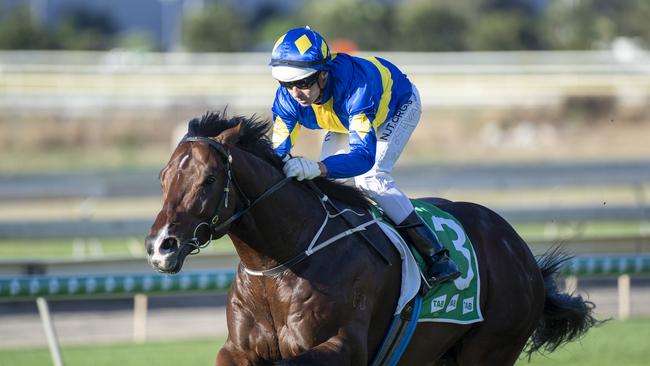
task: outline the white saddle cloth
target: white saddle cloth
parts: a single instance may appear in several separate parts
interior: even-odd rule
[[[385,223],[379,221],[378,224],[383,231],[394,245],[400,254],[402,260],[401,275],[401,286],[400,295],[394,315],[400,314],[404,307],[419,291],[421,283],[421,275],[416,261],[407,245],[394,229]]]

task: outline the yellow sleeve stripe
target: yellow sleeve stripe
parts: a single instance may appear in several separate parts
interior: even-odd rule
[[[272,142],[275,149],[282,144],[288,137],[291,139],[291,146],[295,145],[295,139],[296,141],[300,128],[299,124],[294,125],[293,131],[289,132],[288,128],[285,122],[277,115],[273,127]]]
[[[300,124],[296,123],[293,129],[290,134],[291,144],[292,148],[293,147],[297,139],[300,129]]]
[[[290,134],[286,125],[284,121],[278,116],[277,116],[275,120],[273,128],[272,141],[274,148],[279,147],[286,139]]]
[[[382,81],[383,91],[375,118],[372,125],[376,130],[385,120],[389,111],[389,103],[391,99],[392,91],[392,87],[393,83],[392,76],[389,70],[384,66],[374,57],[362,57],[365,59],[373,63],[374,66],[379,70],[381,77]]]
[[[370,122],[368,118],[367,118],[365,114],[358,114],[353,117],[350,122],[350,131],[355,131],[363,139],[368,132],[369,132],[372,127]]]

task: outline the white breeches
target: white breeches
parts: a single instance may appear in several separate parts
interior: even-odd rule
[[[385,212],[388,217],[396,223],[402,222],[414,209],[407,196],[395,186],[391,173],[394,165],[407,143],[421,116],[421,102],[417,88],[413,85],[413,96],[399,108],[392,118],[385,121],[377,131],[377,142],[375,164],[368,172],[354,178],[354,184],[365,191]],[[349,135],[344,133],[327,132],[322,146],[320,160],[332,155],[349,152]]]

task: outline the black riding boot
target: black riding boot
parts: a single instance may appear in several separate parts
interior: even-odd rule
[[[424,223],[414,210],[405,220],[396,226],[401,235],[412,244],[423,258],[428,268],[426,279],[430,287],[432,287],[443,282],[455,279],[461,274],[456,265],[448,256],[448,250],[439,243],[434,233]]]

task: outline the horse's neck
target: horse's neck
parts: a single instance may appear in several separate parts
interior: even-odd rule
[[[304,250],[322,222],[325,213],[316,195],[309,192],[291,180],[277,191],[256,204],[237,224],[231,227],[230,234],[238,254],[244,265],[255,269],[272,267]],[[243,192],[251,199],[258,197],[284,178],[283,173],[258,157],[242,151],[233,151],[233,174]]]

